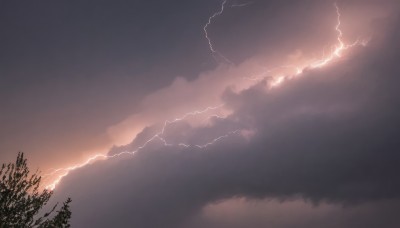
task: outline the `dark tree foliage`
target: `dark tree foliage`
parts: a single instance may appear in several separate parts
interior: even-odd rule
[[[25,158],[23,153],[19,153],[15,164],[13,163],[2,165],[0,171],[0,228],[16,227],[17,228],[29,228],[33,227],[38,228],[47,228],[70,227],[69,222],[71,215],[69,208],[70,198],[66,201],[60,209],[59,209],[54,216],[53,213],[58,205],[55,205],[49,212],[45,213],[41,212],[42,207],[46,205],[52,195],[52,191],[46,190],[40,191],[39,189],[41,178],[37,172],[31,175]]]

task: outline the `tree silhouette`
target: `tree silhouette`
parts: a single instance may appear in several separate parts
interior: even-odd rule
[[[68,198],[61,208],[53,215],[57,205],[57,203],[49,212],[45,213],[41,212],[42,207],[46,205],[53,193],[52,191],[47,190],[39,191],[41,178],[36,171],[33,175],[29,175],[30,172],[27,166],[27,159],[24,158],[24,154],[20,152],[15,163],[3,164],[0,170],[0,228],[14,227],[29,228],[33,227],[38,228],[47,228],[70,227],[69,222],[71,215],[69,208],[70,198]]]

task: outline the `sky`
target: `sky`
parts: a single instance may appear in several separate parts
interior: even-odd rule
[[[399,154],[400,108],[399,99],[400,67],[397,62],[400,57],[400,4],[395,0],[299,0],[248,1],[230,0],[112,1],[66,0],[0,1],[0,161],[12,161],[19,150],[25,152],[32,169],[40,168],[45,187],[54,189],[54,201],[62,201],[69,195],[72,199],[72,227],[214,228],[265,227],[281,228],[296,227],[360,228],[379,227],[400,227],[400,220],[395,212],[400,209]]]

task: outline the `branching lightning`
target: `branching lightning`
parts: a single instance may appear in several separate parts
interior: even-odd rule
[[[164,137],[167,127],[175,123],[186,120],[187,118],[199,115],[207,114],[208,112],[222,108],[224,104],[208,107],[202,110],[198,110],[186,113],[181,117],[165,121],[160,131],[153,136],[133,151],[125,151],[113,155],[103,154],[97,154],[89,158],[82,163],[65,168],[55,169],[49,173],[42,176],[45,177],[51,177],[56,176],[55,180],[44,188],[54,190],[61,180],[65,177],[72,171],[81,168],[99,160],[105,160],[122,156],[123,155],[133,155],[137,152],[145,148],[152,142],[157,140],[163,143],[164,146],[175,146],[188,148],[193,147],[201,149],[204,149],[214,144],[235,134],[240,134],[242,130],[231,131],[225,134],[215,138],[209,142],[201,145],[195,145],[180,143],[169,143]],[[337,43],[331,51],[329,55],[325,56],[325,50],[322,58],[320,60],[314,61],[304,66],[281,66],[262,72],[259,74],[245,79],[254,81],[263,80],[266,78],[270,78],[270,87],[277,87],[292,77],[302,74],[305,69],[310,69],[321,68],[337,59],[342,57],[344,51],[357,45],[366,45],[368,41],[361,41],[357,40],[351,44],[346,44],[343,40],[343,33],[341,29],[341,17],[340,10],[337,4],[335,3],[337,18],[337,23],[335,27],[337,34]],[[219,56],[227,63],[231,63],[232,62],[215,49],[208,33],[208,28],[212,23],[215,18],[223,14],[225,8],[228,0],[224,0],[219,11],[214,13],[209,19],[203,29],[208,42],[209,48],[214,57]],[[272,75],[274,71],[284,68],[291,68],[295,70],[295,74],[286,75],[278,73],[276,75]],[[217,118],[223,119],[227,117],[221,116],[214,114],[210,114],[206,119]],[[242,7],[253,3],[252,2],[244,4],[233,5],[230,7]]]
[[[218,137],[204,144],[200,145],[191,145],[182,143],[174,144],[168,143],[166,139],[163,137],[165,133],[167,127],[172,124],[183,121],[189,117],[199,115],[205,114],[210,111],[220,109],[225,105],[221,104],[222,105],[208,107],[202,110],[198,110],[189,112],[178,118],[173,119],[165,121],[161,130],[140,146],[136,150],[132,151],[124,151],[113,155],[101,154],[97,154],[89,158],[85,161],[79,164],[75,165],[65,168],[55,169],[51,172],[42,176],[45,177],[53,176],[60,173],[53,182],[45,187],[47,189],[54,190],[61,180],[66,176],[72,171],[83,167],[96,161],[101,160],[105,160],[122,156],[123,155],[133,155],[137,152],[145,148],[149,144],[157,140],[161,141],[165,146],[176,146],[188,148],[191,147],[196,147],[202,149],[206,148],[214,144],[219,141],[228,137],[233,134],[237,134],[240,133],[240,130],[231,131],[224,135]],[[209,116],[209,118],[214,117],[221,118],[225,118],[214,114]]]
[[[234,134],[238,134],[242,131],[240,130],[234,130],[236,131],[231,131],[224,135],[218,137],[212,140],[211,141],[201,145],[197,144],[195,145],[183,144],[185,143],[171,144],[167,143],[165,139],[161,138],[159,139],[163,142],[165,146],[181,146],[187,148],[192,147],[196,147],[200,149],[203,149],[208,147],[223,139],[227,138],[232,135]]]
[[[227,3],[227,0],[224,0],[221,5],[221,9],[208,18],[208,21],[203,28],[205,36],[208,42],[209,48],[215,59],[217,55],[218,56],[221,57],[224,61],[230,64],[233,63],[214,48],[211,38],[209,36],[208,32],[208,28],[211,24],[214,19],[219,16],[224,12],[226,3]],[[218,61],[217,58],[216,60]]]
[[[355,46],[360,44],[360,42],[358,38],[354,43],[350,44],[345,44],[343,40],[343,33],[340,27],[341,25],[341,17],[340,10],[336,2],[335,1],[334,5],[336,9],[337,17],[337,24],[335,28],[338,34],[337,39],[338,42],[333,52],[327,57],[317,61],[310,64],[309,68],[320,68],[333,61],[334,59],[342,57],[343,52],[348,49]]]
[[[208,41],[209,48],[212,54],[216,61],[219,61],[217,57],[218,57],[224,61],[225,63],[232,64],[232,62],[226,57],[223,54],[216,50],[210,37],[208,32],[208,28],[212,23],[213,20],[217,17],[223,14],[228,0],[224,0],[221,5],[221,6],[220,10],[216,12],[212,15],[209,17],[207,22],[203,28],[206,40]],[[249,3],[238,4],[234,4],[229,7],[244,7],[248,5],[253,4],[253,2],[247,2]]]
[[[254,76],[248,77],[243,78],[247,80],[260,81],[269,78],[269,83],[270,87],[276,87],[280,85],[285,81],[301,74],[307,69],[312,69],[321,68],[336,60],[341,58],[346,50],[359,45],[366,46],[368,42],[366,39],[361,41],[358,39],[354,42],[350,44],[346,44],[343,40],[343,32],[341,29],[341,16],[340,9],[336,3],[333,4],[336,10],[337,18],[337,23],[335,27],[335,31],[337,32],[337,42],[332,49],[330,53],[326,56],[324,47],[323,51],[323,55],[321,59],[314,61],[302,66],[292,66],[294,65],[286,66],[282,66],[276,67],[271,70],[266,71]],[[283,68],[291,68],[295,69],[295,72],[291,74],[283,74],[271,75],[272,72],[276,70]]]
[[[164,134],[166,127],[171,124],[181,121],[182,121],[191,116],[194,116],[203,114],[208,112],[209,111],[219,109],[223,107],[225,105],[223,104],[213,107],[207,107],[206,109],[199,111],[195,111],[186,113],[186,114],[179,118],[175,118],[174,120],[170,121],[165,121],[164,125],[160,133],[161,135]]]

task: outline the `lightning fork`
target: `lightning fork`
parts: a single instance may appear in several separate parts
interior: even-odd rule
[[[47,189],[54,190],[58,183],[66,176],[72,171],[83,167],[93,162],[101,159],[105,160],[129,154],[132,155],[139,151],[139,150],[143,149],[150,143],[157,139],[163,142],[165,146],[178,146],[191,147],[191,145],[186,145],[182,143],[176,144],[169,144],[162,136],[164,135],[166,128],[170,125],[186,119],[191,116],[201,115],[213,110],[221,109],[225,104],[220,104],[222,105],[208,107],[202,110],[198,110],[189,112],[178,118],[172,119],[174,120],[169,120],[165,121],[161,131],[157,133],[148,140],[143,144],[133,151],[127,151],[121,152],[117,154],[111,155],[97,154],[89,158],[82,163],[65,168],[55,169],[51,172],[47,174],[43,175],[43,177],[53,176],[57,174],[57,173],[61,173],[53,182],[44,188]],[[226,138],[233,133],[228,133],[227,135],[221,136],[209,142],[204,145],[193,145],[199,148],[205,148],[224,138]],[[223,117],[218,116],[222,119]]]
[[[208,28],[212,23],[212,22],[216,17],[220,16],[224,12],[227,1],[228,0],[224,0],[221,5],[221,6],[220,10],[216,12],[211,16],[208,19],[208,21],[203,28],[204,33],[206,38],[208,42],[209,48],[215,60],[217,61],[219,60],[215,57],[218,56],[223,59],[226,63],[231,64],[232,64],[232,62],[218,51],[214,48],[211,38],[209,36],[208,32]]]
[[[288,79],[293,78],[291,77],[297,76],[303,73],[305,69],[312,69],[321,68],[332,62],[337,59],[341,58],[343,56],[343,52],[357,45],[366,46],[369,41],[365,40],[361,41],[358,39],[354,42],[350,44],[346,44],[343,40],[343,32],[341,29],[341,16],[340,9],[335,1],[334,6],[336,10],[337,18],[337,23],[335,27],[337,34],[337,43],[329,55],[325,57],[325,50],[323,50],[323,56],[320,60],[314,61],[304,66],[293,66],[296,70],[295,74],[289,75],[279,75],[273,76],[269,84],[271,88],[276,87],[280,85]],[[256,80],[260,80],[266,78],[265,75],[261,77],[256,77],[246,78],[244,79]]]
[[[336,9],[337,19],[337,23],[335,27],[336,32],[338,33],[337,40],[338,43],[336,44],[334,49],[328,57],[322,59],[312,63],[307,67],[314,68],[320,68],[326,65],[334,60],[338,58],[341,58],[344,51],[357,45],[360,45],[360,42],[358,38],[354,43],[350,44],[346,44],[343,40],[343,32],[340,27],[341,27],[341,16],[340,9],[335,1],[334,5]],[[366,46],[362,42],[361,45]]]

